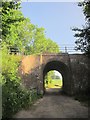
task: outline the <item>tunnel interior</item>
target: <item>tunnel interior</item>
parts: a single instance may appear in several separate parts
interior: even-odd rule
[[[57,61],[51,61],[49,62],[48,62],[45,66],[43,70],[43,88],[44,94],[46,92],[45,89],[46,91],[45,86],[45,77],[48,72],[52,70],[56,70],[57,71],[61,74],[63,79],[62,80],[63,84],[62,89],[63,92],[67,91],[67,88],[70,86],[67,86],[69,81],[69,78],[70,74],[69,69],[63,62]]]

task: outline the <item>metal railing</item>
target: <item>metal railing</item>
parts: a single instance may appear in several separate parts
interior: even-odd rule
[[[78,52],[75,48],[75,45],[71,44],[61,44],[63,45],[59,45],[59,51],[62,53],[67,53],[71,54],[80,53],[81,54],[82,53],[79,49]],[[17,48],[11,47],[9,49],[9,53],[12,54],[23,55],[27,55],[23,52],[25,51],[21,51]],[[54,50],[58,49],[55,47],[54,47],[50,47]],[[45,51],[48,51],[48,47],[47,50]],[[42,53],[42,50],[41,51]],[[37,52],[38,54],[38,51]]]

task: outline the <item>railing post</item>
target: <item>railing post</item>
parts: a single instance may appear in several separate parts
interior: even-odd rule
[[[65,45],[65,53],[67,53],[67,47]]]
[[[40,66],[42,63],[42,54],[40,54]]]

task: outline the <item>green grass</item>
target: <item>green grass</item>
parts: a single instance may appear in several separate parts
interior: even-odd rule
[[[51,82],[48,82],[48,84],[45,84],[45,86],[46,88],[61,88],[62,87],[62,80],[59,79],[52,79]],[[50,81],[50,80],[49,80]]]

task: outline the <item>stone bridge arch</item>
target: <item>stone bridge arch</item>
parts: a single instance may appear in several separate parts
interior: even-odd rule
[[[50,59],[47,63],[43,65],[42,69],[42,73],[43,77],[42,75],[43,79],[42,77],[43,83],[43,92],[45,92],[44,83],[44,78],[47,73],[52,70],[57,70],[60,74],[61,72],[61,74],[63,78],[63,84],[62,89],[65,93],[70,94],[71,94],[71,78],[72,78],[71,74],[72,76],[70,68],[64,63],[58,60],[54,59]]]
[[[55,70],[59,71],[62,75],[63,79],[63,91],[68,94],[71,95],[75,94],[80,91],[83,91],[88,90],[88,71],[90,71],[90,66],[89,68],[90,63],[89,62],[89,58],[85,55],[76,54],[68,55],[70,54],[66,54],[60,53],[62,54],[47,54],[35,55],[23,56],[21,63],[19,67],[19,73],[21,77],[23,85],[27,88],[35,88],[37,89],[37,93],[43,94],[44,90],[44,77],[47,72],[51,70]]]

